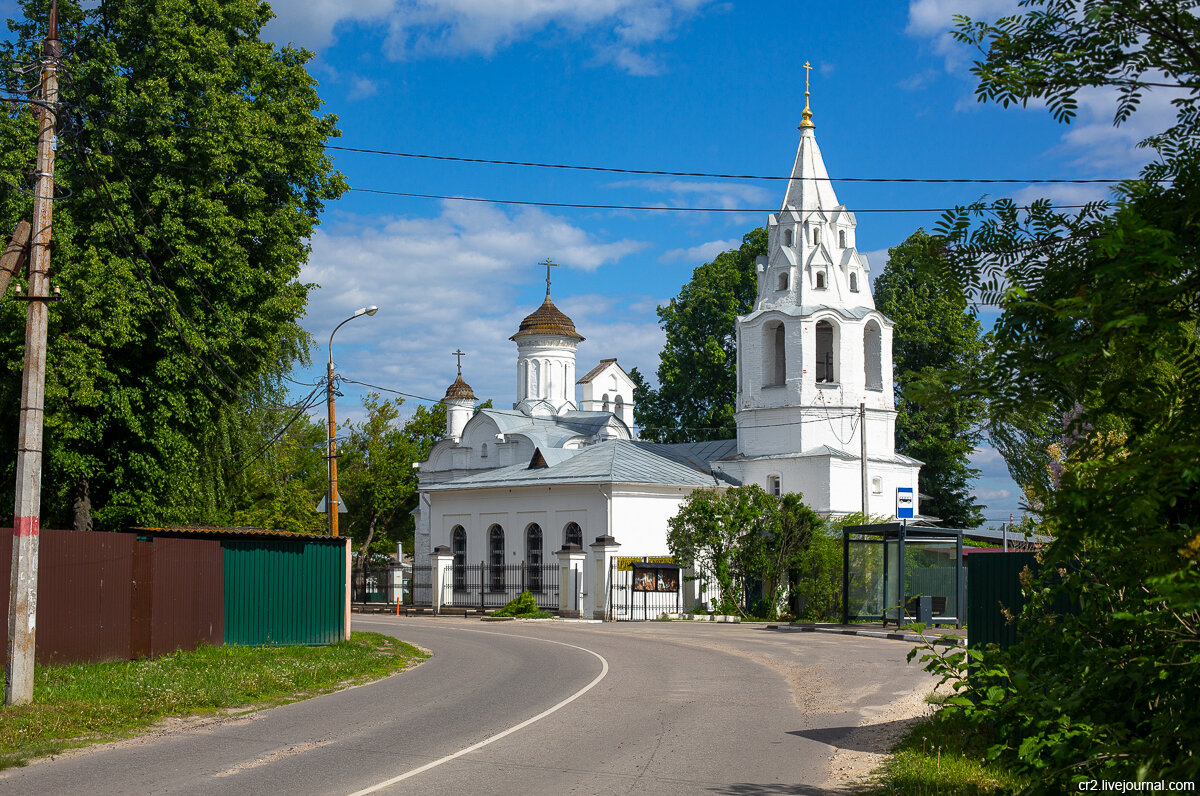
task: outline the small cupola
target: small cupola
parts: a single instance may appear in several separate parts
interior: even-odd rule
[[[459,349],[452,353],[457,357],[457,379],[448,387],[442,402],[446,407],[446,436],[456,442],[460,441],[464,427],[472,414],[476,397],[472,389],[464,380],[462,376],[461,357],[466,354]]]

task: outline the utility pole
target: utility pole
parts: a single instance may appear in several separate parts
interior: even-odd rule
[[[40,122],[37,150],[37,168],[33,207],[25,354],[21,396],[8,626],[9,647],[6,662],[5,705],[23,704],[32,701],[36,644],[35,639],[45,374],[49,294],[48,283],[54,179],[56,108],[58,98],[57,67],[62,48],[58,40],[56,2],[52,2],[42,58]]]
[[[868,482],[867,459],[866,414],[865,401],[860,406],[860,416],[859,421],[861,448],[861,495],[863,522],[868,522]]]
[[[337,459],[336,444],[335,398],[335,389],[334,366],[330,346],[330,354],[327,370],[327,401],[328,423],[328,472],[329,494],[327,500],[327,506],[330,536],[338,537]]]

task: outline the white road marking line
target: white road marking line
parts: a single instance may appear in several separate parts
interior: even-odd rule
[[[568,643],[541,638],[463,628],[452,628],[459,632],[468,632],[519,638],[560,645],[582,651],[594,656],[601,662],[602,668],[599,674],[589,683],[581,689],[548,709],[522,722],[463,749],[384,781],[355,792],[348,796],[363,796],[376,792],[470,753],[519,731],[532,724],[556,712],[585,694],[602,681],[609,671],[608,661],[598,653],[586,648]]]

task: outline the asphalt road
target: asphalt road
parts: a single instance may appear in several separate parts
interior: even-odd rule
[[[387,633],[432,650],[435,655],[417,668],[382,681],[294,704],[114,744],[0,773],[0,793],[43,794],[352,794],[356,793],[487,794],[715,794],[822,793],[833,748],[853,742],[852,727],[929,682],[929,675],[904,661],[909,645],[902,642],[818,634],[780,634],[749,626],[684,623],[487,623],[463,619],[355,617],[354,628]]]

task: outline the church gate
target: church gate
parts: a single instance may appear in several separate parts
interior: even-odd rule
[[[609,585],[609,614],[607,619],[611,621],[643,621],[661,618],[665,614],[680,614],[683,609],[683,572],[671,556],[645,556],[641,557],[614,557],[610,562]]]

